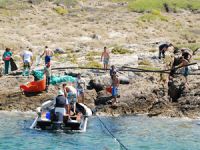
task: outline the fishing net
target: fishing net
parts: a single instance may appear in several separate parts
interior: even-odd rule
[[[50,82],[50,84],[55,85],[63,82],[67,83],[65,82],[70,83],[74,83],[76,80],[77,79],[71,76],[65,75],[63,76],[52,76]]]
[[[44,77],[44,72],[41,70],[34,70],[30,73],[34,76],[34,81],[42,80]]]

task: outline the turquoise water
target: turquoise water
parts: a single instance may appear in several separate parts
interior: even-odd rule
[[[55,132],[39,131],[28,129],[33,120],[33,115],[21,114],[14,115],[4,113],[0,113],[0,150],[12,150],[16,149],[17,150],[67,150],[71,149],[76,150],[122,150],[117,142],[110,136],[106,130],[99,121],[97,117],[90,117],[87,132],[83,133],[65,133]],[[197,120],[192,120],[161,118],[150,118],[143,116],[130,116],[128,117],[120,117],[116,118],[108,117],[100,117],[101,119],[115,136],[130,150],[200,150],[200,127]]]

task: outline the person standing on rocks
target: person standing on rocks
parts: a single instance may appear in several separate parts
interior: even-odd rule
[[[24,73],[27,69],[28,71],[28,76],[33,62],[33,55],[32,50],[30,47],[29,49],[24,51],[21,56],[22,57],[23,63]]]
[[[51,72],[51,68],[50,63],[51,62],[47,63],[44,69],[44,73],[46,76],[46,92],[48,92],[48,88],[50,84]]]
[[[159,59],[164,58],[165,58],[165,53],[168,49],[168,48],[173,46],[173,44],[169,43],[171,44],[161,44],[159,47]]]
[[[113,74],[112,85],[112,96],[114,99],[112,102],[112,104],[114,104],[118,102],[117,99],[118,94],[119,80],[116,74],[116,73]]]
[[[112,65],[110,71],[110,75],[111,79],[113,79],[113,75],[116,74],[117,71],[114,65]]]
[[[180,62],[181,62],[178,67],[183,67],[182,72],[183,76],[185,77],[185,81],[187,81],[184,83],[188,84],[187,76],[189,75],[189,69],[187,65],[189,64],[188,60],[186,59],[182,56],[181,58],[180,56]]]
[[[188,50],[183,48],[181,49],[182,57],[184,57],[184,59],[187,59],[185,60],[190,61],[192,57],[192,56]]]
[[[4,70],[5,68],[4,73],[7,75],[9,73],[9,69],[11,57],[12,57],[12,53],[10,48],[6,48],[4,53],[3,54],[3,58],[2,58],[4,62],[5,65]]]
[[[101,57],[101,61],[103,61],[104,69],[105,70],[109,69],[108,68],[109,60],[110,58],[108,50],[107,52],[107,47],[104,47],[104,51],[102,53]]]
[[[45,54],[45,65],[51,61],[51,58],[54,54],[54,52],[47,47],[49,46],[45,46],[45,50],[44,51],[40,57],[43,57]]]
[[[80,102],[84,104],[84,99],[85,95],[84,97],[84,91],[86,84],[84,80],[84,79],[81,78],[81,74],[78,74],[77,77],[77,88],[76,86],[77,90],[77,94],[79,104]]]

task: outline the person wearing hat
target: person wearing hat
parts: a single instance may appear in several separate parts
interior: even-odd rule
[[[74,115],[76,112],[76,108],[77,96],[77,92],[76,88],[75,88],[72,86],[68,86],[65,84],[63,84],[63,88],[65,92],[65,95],[69,101],[69,107],[71,108],[72,106],[73,110]]]
[[[62,114],[63,115],[64,115],[69,112],[69,105],[68,101],[65,96],[64,92],[59,88],[57,96],[55,99],[55,112],[58,112]]]

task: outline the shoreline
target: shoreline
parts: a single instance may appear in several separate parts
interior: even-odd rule
[[[200,117],[195,118],[183,117],[174,117],[164,116],[160,115],[160,116],[149,117],[148,114],[137,114],[121,115],[119,114],[114,116],[112,115],[107,114],[103,113],[100,114],[100,113],[94,115],[93,113],[92,117],[97,117],[95,116],[102,117],[109,117],[113,118],[124,117],[143,117],[152,118],[167,119],[181,120],[184,121],[200,121]],[[30,116],[35,116],[36,114],[36,112],[32,111],[24,111],[26,112],[16,110],[8,111],[4,110],[0,110],[0,114],[12,115],[13,116],[24,115],[28,116],[32,117]]]

